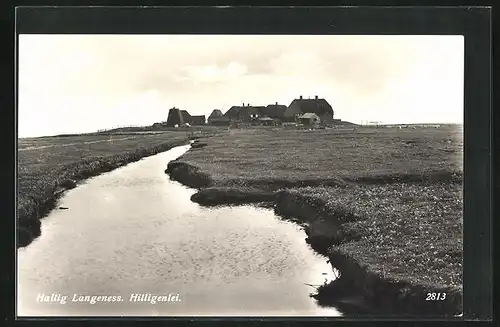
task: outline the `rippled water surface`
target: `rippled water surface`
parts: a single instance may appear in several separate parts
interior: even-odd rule
[[[333,273],[325,258],[315,254],[305,242],[305,234],[297,225],[278,219],[271,210],[249,206],[204,208],[190,201],[190,197],[195,191],[171,180],[164,172],[168,163],[188,150],[189,146],[181,146],[158,155],[152,156],[89,180],[80,186],[67,192],[59,204],[69,210],[56,209],[42,221],[42,236],[27,247],[18,250],[18,315],[146,315],[206,315],[308,315],[335,316],[340,315],[334,308],[320,308],[308,294],[315,289],[305,284],[320,284]],[[115,296],[114,301],[90,303],[91,296]],[[154,296],[165,296],[161,302],[151,303]],[[54,302],[42,302],[50,297]]]

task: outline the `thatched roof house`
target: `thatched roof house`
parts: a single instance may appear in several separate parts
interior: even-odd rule
[[[228,117],[222,116],[218,116],[220,117],[213,117],[209,118],[209,124],[214,125],[224,126],[228,126],[231,125],[231,121]]]
[[[168,126],[166,127],[173,127],[176,125],[180,126],[187,122],[189,122],[184,120],[184,116],[179,109],[174,107],[169,110],[169,112],[166,125]]]
[[[214,109],[210,115],[209,114],[209,118],[212,117],[219,117],[223,116],[223,115],[222,111],[218,109]]]
[[[244,106],[233,106],[223,115],[233,121],[249,122],[253,119],[260,117],[261,115],[260,111],[266,107],[258,106],[252,106],[246,105],[248,106],[242,105]]]
[[[189,114],[187,110],[180,110],[180,112],[184,121],[184,123],[188,123],[191,124],[191,118],[192,118],[190,114]]]
[[[209,115],[208,119],[208,123],[210,124],[214,118],[221,117],[223,116],[222,111],[218,109],[214,109],[210,115]]]
[[[287,121],[291,121],[296,120],[298,116],[307,113],[314,113],[320,118],[322,122],[327,123],[333,123],[334,116],[334,112],[331,106],[325,99],[320,98],[319,99],[317,95],[314,99],[303,99],[301,95],[299,99],[294,99],[285,112],[284,116]]]
[[[191,116],[191,122],[190,124],[195,126],[198,125],[202,125],[206,124],[206,120],[205,115],[194,115],[196,116]]]
[[[181,126],[185,124],[194,125],[201,125],[205,124],[205,115],[191,116],[187,110],[181,110],[175,107],[171,109],[170,108],[169,112],[166,125],[168,127],[175,127],[175,125]]]
[[[277,104],[265,106],[252,106],[243,104],[242,106],[233,106],[223,115],[226,117],[234,121],[249,122],[260,118],[267,117],[274,119],[283,120],[285,112],[287,108],[286,106]]]
[[[276,103],[272,105],[268,105],[268,106],[263,108],[261,112],[262,115],[268,117],[276,119],[283,120],[285,119],[285,113],[287,109],[287,106],[283,105],[279,105],[276,101]]]

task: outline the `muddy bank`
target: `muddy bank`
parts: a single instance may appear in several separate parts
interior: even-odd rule
[[[385,315],[390,314],[451,316],[459,314],[462,308],[462,297],[461,292],[458,288],[412,284],[403,280],[380,277],[377,273],[371,272],[369,267],[342,253],[335,246],[345,242],[354,242],[363,236],[360,231],[344,227],[343,224],[363,218],[341,208],[329,208],[323,200],[284,191],[277,194],[275,205],[275,212],[284,218],[294,218],[305,225],[305,230],[308,236],[307,241],[313,249],[328,257],[331,264],[341,272],[341,276],[330,284],[320,287],[315,297],[321,305],[334,305],[344,310],[346,314],[362,312]],[[444,301],[425,301],[429,293],[446,293]]]
[[[191,200],[202,205],[207,206],[227,205],[229,204],[233,205],[253,203],[260,203],[264,206],[266,202],[271,205],[274,204],[276,195],[275,193],[252,188],[211,187],[209,188],[205,188],[191,196]]]
[[[205,142],[200,141],[198,138],[196,138],[191,145],[192,148],[201,148],[206,146],[209,145]]]
[[[418,317],[426,316],[431,317],[451,317],[462,313],[462,295],[460,290],[454,288],[412,284],[405,281],[384,279],[369,270],[357,261],[343,254],[332,247],[328,255],[331,263],[341,272],[341,276],[329,284],[320,287],[314,296],[320,305],[335,306],[347,312],[356,313],[358,309],[369,314],[386,316],[394,314]],[[440,300],[427,300],[433,293],[444,299]]]
[[[199,168],[178,160],[175,160],[168,163],[165,173],[169,175],[171,179],[179,182],[189,187],[198,189],[202,188],[209,187],[213,184],[212,178],[207,174],[200,171]]]
[[[323,200],[314,197],[301,195],[292,193],[282,190],[276,194],[275,202],[274,206],[276,214],[287,219],[292,219],[304,226],[305,232],[307,236],[306,241],[314,250],[323,255],[328,256],[330,247],[346,241],[352,241],[358,239],[362,236],[358,231],[353,231],[343,228],[341,224],[362,218],[342,208],[329,208]]]
[[[27,246],[36,238],[41,235],[41,225],[40,220],[56,207],[58,200],[64,192],[77,186],[77,183],[89,178],[139,160],[142,158],[166,151],[174,147],[187,144],[189,139],[183,139],[170,142],[151,148],[145,148],[129,153],[106,157],[95,160],[88,160],[66,166],[61,172],[61,179],[53,181],[51,184],[47,185],[43,195],[37,196],[33,196],[23,202],[23,206],[18,204],[17,211],[18,215],[17,219],[17,248]]]

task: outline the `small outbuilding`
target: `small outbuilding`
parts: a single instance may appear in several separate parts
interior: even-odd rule
[[[308,125],[318,125],[320,122],[320,118],[317,114],[313,113],[305,113],[299,116],[298,115],[298,120],[301,124]]]
[[[257,119],[258,123],[258,124],[266,126],[273,126],[277,124],[276,120],[272,118],[268,117],[262,117]]]

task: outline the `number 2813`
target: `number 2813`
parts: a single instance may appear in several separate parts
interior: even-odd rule
[[[446,296],[446,293],[427,293],[426,300],[427,301],[440,301],[445,300]]]

